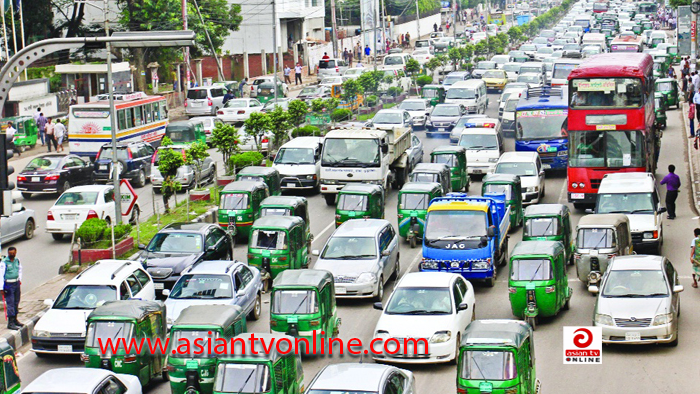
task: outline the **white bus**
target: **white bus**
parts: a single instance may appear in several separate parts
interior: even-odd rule
[[[117,115],[117,137],[119,142],[142,141],[150,143],[157,147],[164,134],[168,121],[168,111],[166,98],[162,96],[147,96],[143,91],[129,94],[115,94],[115,108]],[[69,147],[71,153],[81,156],[87,156],[94,160],[100,148],[104,143],[111,142],[111,124],[108,95],[99,95],[98,101],[70,106],[69,115]]]

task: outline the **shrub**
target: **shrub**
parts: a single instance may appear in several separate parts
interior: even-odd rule
[[[114,227],[114,233],[115,241],[118,240],[131,233],[132,227],[131,225],[127,223],[123,223]],[[111,237],[111,233],[109,236]]]
[[[229,159],[229,164],[233,169],[235,165],[236,170],[249,166],[257,166],[261,165],[264,158],[263,154],[259,152],[246,152],[234,155]]]
[[[338,122],[348,120],[352,117],[352,111],[348,109],[344,109],[340,108],[342,109],[337,109],[332,112],[331,115],[331,120],[335,122]]]
[[[320,135],[320,130],[318,127],[311,125],[305,125],[307,126],[299,127],[297,128],[292,131],[292,137],[294,138],[302,136],[316,136]]]
[[[364,101],[365,106],[370,107],[374,107],[377,103],[378,101],[378,97],[375,95],[370,95],[365,98]]]
[[[401,94],[402,93],[402,89],[401,88],[396,86],[392,86],[387,90],[387,94],[391,96],[395,97]]]
[[[107,223],[104,219],[93,218],[84,222],[77,230],[76,234],[80,239],[83,244],[90,244],[100,240],[108,229]]]
[[[428,75],[422,75],[416,79],[416,83],[420,86],[422,87],[431,83],[432,83],[433,79],[432,76]]]

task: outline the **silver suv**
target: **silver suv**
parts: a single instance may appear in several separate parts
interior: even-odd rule
[[[223,108],[223,98],[225,94],[225,87],[220,85],[215,86],[199,87],[188,89],[185,105],[185,114],[189,116],[206,115],[210,115],[215,116],[220,108]]]
[[[342,59],[332,58],[330,59],[323,59],[319,61],[318,70],[318,79],[321,80],[325,77],[330,76],[341,76],[348,69],[348,65],[346,61]]]

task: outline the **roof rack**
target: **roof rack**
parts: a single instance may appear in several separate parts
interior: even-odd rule
[[[528,88],[526,92],[526,99],[533,97],[547,97],[558,96],[563,98],[564,93],[564,89],[560,87],[542,86],[540,87]]]
[[[93,268],[99,264],[100,264],[100,261],[98,261],[94,264],[90,266],[86,269],[77,275],[76,278],[77,279],[79,278],[88,271]]]
[[[127,266],[131,264],[131,262],[127,262],[123,264],[112,273],[111,278],[112,280],[116,278],[116,274],[120,271]]]

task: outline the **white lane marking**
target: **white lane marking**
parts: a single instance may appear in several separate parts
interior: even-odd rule
[[[419,251],[419,252],[415,257],[408,268],[406,272],[412,272],[412,270],[415,265],[422,257],[422,251]]]
[[[335,225],[335,223],[333,220],[329,225],[324,228],[319,234],[315,235],[314,236],[314,240],[312,241],[312,245],[318,240],[320,240],[323,234],[327,232],[329,229]]]
[[[566,177],[563,183],[563,184],[559,197],[558,202],[562,204],[564,204],[569,201],[564,202],[566,201],[562,200],[564,199],[565,193],[567,189],[568,179],[568,177]]]

